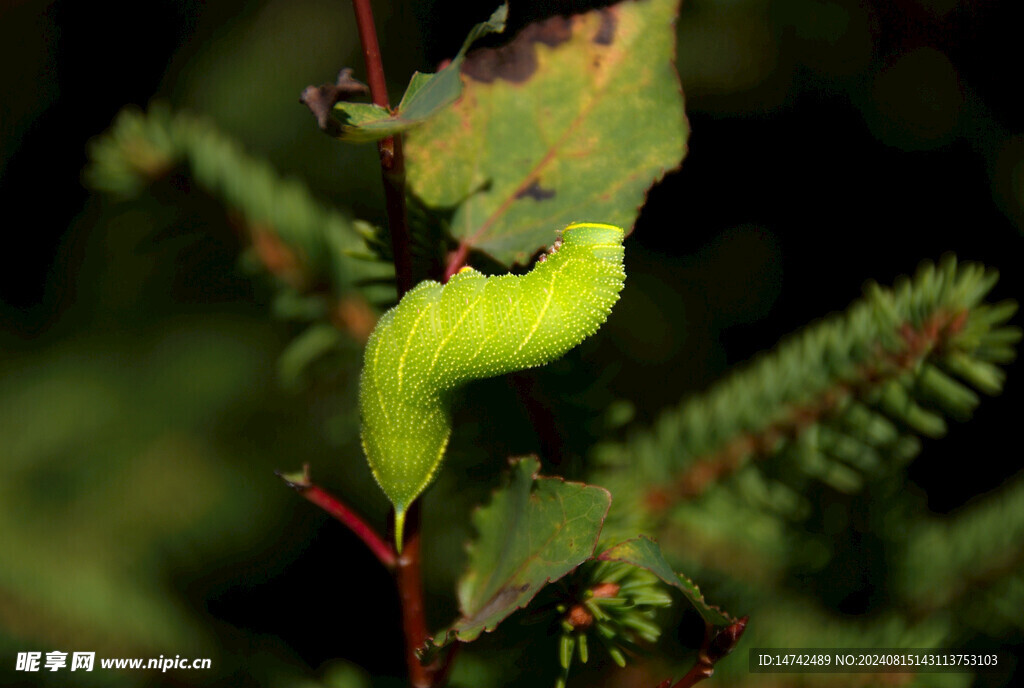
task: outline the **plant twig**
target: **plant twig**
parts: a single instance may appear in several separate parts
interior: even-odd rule
[[[380,140],[378,146],[385,194],[386,208],[396,271],[396,279],[399,298],[413,286],[412,264],[405,197],[405,168],[402,138],[400,134]],[[357,25],[367,70],[367,78],[372,100],[375,105],[391,110],[385,77],[370,0],[353,0]]]
[[[705,623],[705,632],[703,642],[696,661],[689,671],[670,688],[690,688],[713,675],[716,662],[731,652],[735,647],[743,633],[748,621],[746,616],[731,625],[724,628],[716,633],[713,624]]]
[[[415,652],[427,642],[428,634],[424,613],[422,582],[420,567],[420,503],[414,502],[410,507],[406,518],[405,537],[402,554],[396,560],[396,580],[401,601],[403,624],[406,642],[406,658],[411,684],[416,688],[428,688],[433,685],[434,667],[424,667]],[[412,288],[414,280],[405,196],[405,166],[401,134],[380,140],[378,146],[399,299]],[[391,110],[370,0],[352,0],[364,55],[371,95],[374,104]]]
[[[701,681],[711,677],[714,671],[714,664],[708,655],[708,651],[714,635],[714,628],[712,624],[706,622],[703,642],[698,654],[697,660],[688,672],[679,681],[672,685],[672,688],[690,688]]]
[[[406,657],[411,684],[416,688],[429,688],[443,680],[447,671],[438,671],[437,664],[426,666],[422,665],[416,652],[424,646],[429,636],[424,613],[422,578],[420,564],[421,509],[418,501],[411,504],[407,514],[402,552],[395,560],[396,581],[401,601],[403,625],[406,641]],[[399,299],[411,289],[417,276],[413,272],[405,192],[405,168],[402,136],[398,134],[379,141],[378,146]],[[357,25],[363,50],[372,102],[382,108],[391,109],[370,0],[353,0]],[[449,655],[444,669],[448,669],[453,655]]]
[[[539,441],[541,456],[546,466],[558,468],[562,466],[565,455],[563,448],[564,443],[560,433],[555,415],[539,398],[537,377],[528,370],[509,374],[508,379],[521,403],[524,407],[531,425],[536,433]]]
[[[363,49],[364,59],[367,70],[367,78],[373,102],[380,107],[390,108],[388,100],[386,82],[370,0],[353,0],[354,9],[360,41]]]
[[[405,169],[402,136],[398,134],[378,142],[380,155],[387,213],[396,273],[396,281],[399,298],[413,287],[414,280],[405,194]]]
[[[459,651],[463,644],[457,641],[451,645],[440,666],[434,675],[433,682],[435,686],[442,686],[446,684],[449,678],[452,668],[454,664],[454,660],[459,653]]]
[[[402,555],[397,555],[395,549],[374,529],[344,503],[312,482],[309,475],[309,465],[305,464],[301,473],[287,474],[277,471],[277,475],[306,499],[316,505],[341,522],[363,541],[385,567],[394,571],[401,603],[403,628],[406,639],[405,651],[411,686],[415,688],[431,688],[435,683],[435,674],[440,679],[444,674],[437,673],[437,664],[423,666],[415,652],[425,645],[429,635],[424,614],[422,580],[420,565],[420,502],[414,502],[409,508],[406,521],[406,534]]]
[[[344,503],[312,482],[309,477],[309,465],[305,463],[302,473],[298,475],[276,472],[286,483],[309,501],[318,506],[345,525],[358,537],[362,540],[384,566],[390,569],[395,569],[398,563],[395,551],[377,531]]]
[[[466,263],[469,254],[470,246],[468,243],[462,242],[457,249],[449,254],[448,261],[444,273],[442,282],[447,283],[451,277],[455,275]]]
[[[420,501],[415,501],[410,506],[406,517],[405,534],[402,553],[397,557],[396,577],[401,601],[403,628],[406,639],[406,659],[410,677],[410,682],[414,688],[429,688],[434,685],[435,666],[425,666],[421,663],[416,651],[424,646],[429,636],[424,615],[422,581],[420,566],[420,524],[421,516]]]

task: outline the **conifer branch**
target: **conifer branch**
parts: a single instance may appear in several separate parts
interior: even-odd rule
[[[1004,374],[999,365],[1013,359],[1020,330],[1004,325],[1017,306],[1009,302],[993,305],[981,302],[997,280],[995,272],[950,258],[937,267],[927,262],[912,280],[903,279],[890,291],[871,285],[867,297],[851,306],[847,312],[817,323],[675,411],[666,412],[652,430],[635,436],[626,445],[603,448],[601,454],[607,464],[630,466],[647,509],[656,513],[668,506],[699,495],[753,461],[784,456],[788,464],[843,491],[858,490],[865,476],[918,453],[917,436],[939,437],[946,433],[945,417],[967,418],[979,401],[975,390],[994,395],[1001,390]]]
[[[963,609],[963,617],[972,609],[977,625],[991,631],[993,627],[1010,625],[1024,629],[1024,622],[1016,611],[1007,614],[1007,597],[1020,599],[1024,584],[1024,475],[1019,474],[997,491],[943,517],[932,517],[911,526],[905,536],[905,550],[900,560],[895,589],[905,596],[914,617],[921,617],[938,610]]]
[[[183,188],[199,187],[223,203],[230,217],[236,218],[251,252],[263,270],[275,277],[281,291],[297,294],[317,293],[326,295],[332,304],[324,315],[344,324],[344,315],[335,317],[333,305],[361,283],[388,276],[393,270],[364,247],[364,238],[375,234],[373,228],[317,201],[302,182],[283,178],[266,162],[248,154],[209,122],[183,113],[173,113],[165,106],[153,105],[147,113],[130,107],[120,112],[110,130],[89,144],[90,163],[82,176],[89,187],[121,199],[137,196],[152,184],[179,170],[188,181],[177,185]]]

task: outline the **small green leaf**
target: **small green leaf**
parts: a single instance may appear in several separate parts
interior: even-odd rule
[[[476,25],[468,35],[456,57],[443,69],[434,74],[415,72],[400,103],[392,115],[387,109],[375,105],[363,103],[340,102],[335,105],[333,114],[339,125],[336,135],[339,139],[352,142],[363,142],[376,141],[403,131],[422,123],[456,100],[462,92],[462,84],[459,73],[469,47],[481,37],[490,33],[501,33],[504,29],[509,5],[503,3],[487,21]]]
[[[578,483],[566,482],[559,478],[537,478],[540,467],[537,458],[527,457],[514,462],[511,484],[495,494],[491,504],[474,513],[473,522],[480,535],[469,551],[469,566],[458,586],[461,618],[430,642],[439,648],[455,640],[466,642],[474,640],[483,632],[492,630],[516,610],[526,605],[543,586],[564,576],[592,555],[611,501],[611,495],[603,488]]]
[[[522,263],[549,239],[549,228],[588,217],[600,217],[612,224],[632,228],[649,188],[682,161],[688,130],[678,76],[673,65],[678,0],[633,0],[568,18],[558,16],[529,26],[504,48],[474,50],[461,69],[466,84],[459,102],[408,134],[406,149],[410,190],[430,207],[454,209],[449,231],[468,249],[483,250],[504,264]]]
[[[737,620],[716,607],[709,605],[695,583],[685,576],[675,573],[665,559],[657,543],[646,537],[639,537],[624,541],[602,552],[597,558],[600,560],[625,562],[649,570],[666,583],[679,589],[688,598],[705,621],[715,626],[729,626],[737,622]]]
[[[332,115],[339,125],[337,130],[328,130],[332,133],[336,132],[336,137],[341,140],[358,143],[375,141],[384,138],[407,127],[394,128],[396,125],[397,115],[392,115],[387,109],[371,103],[352,103],[346,102],[335,105]]]

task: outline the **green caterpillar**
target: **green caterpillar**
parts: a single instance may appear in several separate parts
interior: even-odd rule
[[[359,398],[362,443],[373,475],[394,506],[396,545],[400,551],[406,510],[430,483],[442,460],[451,432],[449,393],[464,382],[546,364],[564,354],[598,329],[616,303],[624,281],[622,228],[604,224],[578,223],[569,225],[554,246],[528,274],[488,277],[466,266],[445,285],[425,280],[407,293],[398,304],[381,317],[366,346]]]

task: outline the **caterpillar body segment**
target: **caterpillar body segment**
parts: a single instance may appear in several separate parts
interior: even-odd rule
[[[471,268],[464,268],[444,285],[426,280],[408,292],[396,306],[383,315],[366,345],[359,397],[363,447],[374,476],[395,508],[396,547],[400,548],[406,510],[432,480],[441,463],[451,432],[449,393],[466,382],[542,365],[563,355],[593,333],[605,322],[624,284],[624,230],[608,224],[578,223],[567,226],[550,254],[525,275],[486,276]]]

